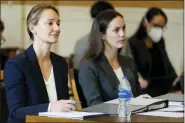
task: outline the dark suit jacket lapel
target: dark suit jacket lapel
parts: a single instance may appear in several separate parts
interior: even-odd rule
[[[106,57],[104,56],[103,56],[99,58],[99,66],[100,64],[99,68],[102,69],[102,72],[103,70],[108,79],[110,83],[110,85],[111,83],[116,90],[117,90],[119,83],[119,81],[115,73],[109,63]]]
[[[29,68],[28,68],[31,73],[32,77],[32,82],[34,85],[36,91],[37,97],[38,102],[41,103],[48,103],[49,101],[48,95],[47,92],[45,85],[44,79],[42,73],[38,62],[37,57],[33,48],[33,45],[32,45],[26,50],[26,54],[29,60]]]

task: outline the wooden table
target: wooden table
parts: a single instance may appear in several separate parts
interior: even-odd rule
[[[117,116],[105,116],[90,118],[88,118],[84,120],[77,120],[61,118],[54,118],[35,116],[31,115],[27,115],[26,117],[26,121],[27,123],[30,122],[127,122],[123,120],[125,119],[122,119]],[[174,122],[172,123],[180,122],[184,122],[184,118],[177,118],[161,117],[152,116],[136,115],[132,115],[130,121],[126,121],[129,122],[158,122]]]

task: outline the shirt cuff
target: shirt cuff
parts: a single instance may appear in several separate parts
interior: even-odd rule
[[[49,103],[47,112],[51,112],[51,103]]]

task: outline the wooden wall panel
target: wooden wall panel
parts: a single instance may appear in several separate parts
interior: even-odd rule
[[[158,0],[147,0],[143,1],[139,0],[132,0],[122,1],[112,0],[108,2],[112,3],[115,7],[139,7],[146,8],[154,6],[164,8],[182,9],[184,8],[184,0],[160,0],[162,1]],[[57,0],[49,1],[39,0],[41,1],[26,1],[22,2],[18,1],[13,1],[10,3],[15,4],[23,4],[21,3],[28,4],[33,4],[46,3],[54,5],[61,5],[84,6],[90,6],[96,1],[79,1],[75,0],[61,1]],[[11,2],[5,1],[1,1],[1,4],[7,4]]]
[[[112,3],[114,6],[119,7],[139,7],[146,8],[156,6],[156,7],[167,8],[173,8],[182,9],[184,4],[184,0],[178,0],[180,1],[176,0],[170,1],[171,0],[167,1],[169,0],[164,1],[164,0],[159,1],[153,0],[144,0],[146,1],[137,0],[133,1],[135,0],[125,1],[119,1],[113,0],[108,2]],[[69,5],[84,6],[90,6],[96,1],[58,1],[57,4],[62,5]]]

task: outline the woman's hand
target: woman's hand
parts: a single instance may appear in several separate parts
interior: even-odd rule
[[[67,112],[72,110],[76,110],[76,107],[74,106],[75,102],[74,100],[60,100],[54,103],[51,103],[51,112]]]
[[[172,86],[176,86],[177,83],[180,82],[180,77],[176,77],[174,81],[173,82]]]
[[[144,79],[140,76],[139,77],[139,82],[142,89],[146,89],[148,86],[148,81]]]
[[[153,98],[151,96],[147,94],[142,94],[144,95],[140,95],[137,97],[135,98],[141,98],[148,99]]]

